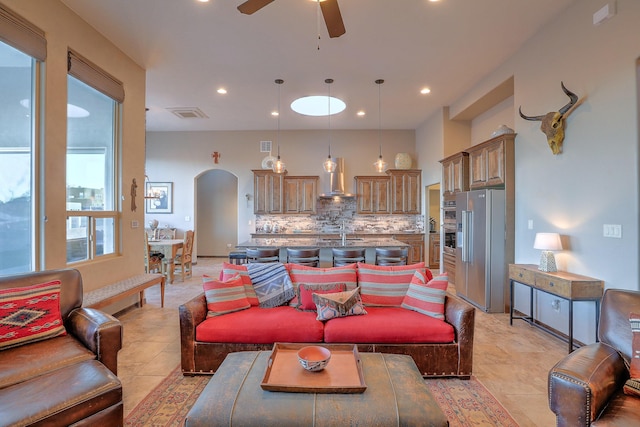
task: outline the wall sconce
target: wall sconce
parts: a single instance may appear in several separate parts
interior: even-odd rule
[[[539,268],[540,271],[549,272],[556,272],[557,270],[555,259],[554,255],[552,251],[557,251],[562,250],[562,246],[559,233],[536,233],[534,244],[534,249],[542,250]]]

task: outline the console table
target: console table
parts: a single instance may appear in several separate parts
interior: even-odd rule
[[[538,270],[538,265],[524,264],[509,264],[510,294],[510,326],[514,318],[523,320],[561,339],[568,341],[569,354],[574,349],[573,338],[573,305],[575,301],[595,301],[596,311],[595,315],[596,325],[596,341],[598,340],[597,333],[599,321],[600,303],[604,290],[604,281],[584,276],[561,271],[555,272],[545,272]],[[563,336],[535,322],[533,302],[533,293],[534,289],[556,296],[569,302],[568,327],[568,340]],[[514,282],[530,287],[530,316],[514,316]]]

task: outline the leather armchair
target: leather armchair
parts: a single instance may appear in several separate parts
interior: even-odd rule
[[[640,425],[640,398],[624,395],[622,388],[629,375],[628,367],[631,359],[633,337],[629,321],[629,313],[640,313],[640,292],[627,290],[606,289],[603,297],[598,332],[599,342],[579,348],[562,359],[550,370],[548,380],[550,409],[557,415],[557,426],[625,426]]]

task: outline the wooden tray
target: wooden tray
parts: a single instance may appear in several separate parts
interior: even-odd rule
[[[262,389],[271,391],[309,393],[361,393],[366,390],[361,361],[356,345],[350,344],[319,344],[331,351],[331,359],[326,368],[318,372],[308,372],[300,364],[297,357],[297,351],[305,346],[314,344],[301,344],[275,343],[272,353],[268,360],[265,374],[261,384]]]

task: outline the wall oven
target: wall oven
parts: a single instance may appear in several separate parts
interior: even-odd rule
[[[456,241],[456,204],[455,195],[450,196],[445,196],[443,203],[443,232],[444,236],[443,249],[444,253],[455,253]]]

